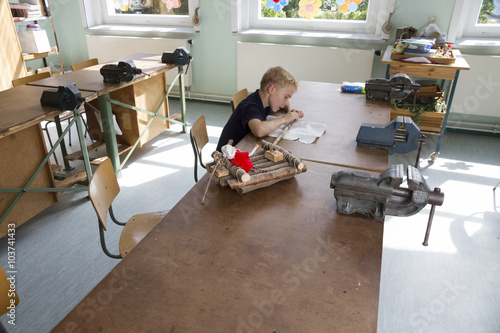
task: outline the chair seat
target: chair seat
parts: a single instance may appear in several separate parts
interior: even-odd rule
[[[123,258],[130,253],[137,244],[159,223],[168,212],[168,211],[163,211],[134,215],[125,225],[120,237],[119,246],[120,254]]]

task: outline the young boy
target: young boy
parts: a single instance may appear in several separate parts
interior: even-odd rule
[[[217,151],[221,151],[221,147],[227,144],[231,138],[234,146],[250,132],[257,137],[263,137],[270,134],[281,126],[297,120],[303,117],[303,112],[295,110],[288,110],[289,104],[289,100],[296,91],[299,84],[292,75],[286,70],[279,66],[269,68],[263,76],[260,83],[260,88],[239,103],[237,107],[229,119],[223,130],[217,146]],[[279,111],[281,108],[288,112],[281,117],[270,121],[266,120],[267,116],[272,112]]]

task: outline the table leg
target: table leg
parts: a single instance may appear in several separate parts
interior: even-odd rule
[[[85,136],[84,138],[85,130],[79,108],[78,108],[74,110],[74,112],[75,118],[78,136],[79,141],[85,168],[87,175],[87,179],[90,183],[90,180],[92,176],[92,171],[90,163],[90,160],[85,141]]]
[[[179,76],[179,83],[180,103],[183,126],[183,133],[187,133],[186,116],[186,105],[185,98],[184,79],[184,75],[183,66],[178,66]]]
[[[113,120],[113,116],[112,111],[109,93],[98,97],[99,110],[100,110],[104,136],[107,152],[108,157],[112,163],[117,177],[121,176],[120,164],[117,143]]]
[[[64,170],[67,171],[74,169],[74,167],[71,167],[68,160],[65,157],[67,156],[67,152],[65,143],[64,138],[61,140],[60,147],[63,159],[64,166]],[[59,137],[61,137],[63,133],[60,121],[60,117],[59,116],[55,116],[55,121],[57,132]]]
[[[445,130],[448,118],[450,112],[454,94],[455,93],[456,85],[458,81],[460,70],[457,70],[452,85],[450,93],[448,100],[446,113],[442,123],[442,127],[440,133],[436,149],[436,151],[431,154],[430,158],[433,163],[437,158],[439,154],[441,145]]]

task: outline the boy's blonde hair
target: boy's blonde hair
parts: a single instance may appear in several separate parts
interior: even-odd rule
[[[264,91],[273,83],[281,87],[285,87],[289,85],[293,85],[296,91],[298,87],[298,83],[291,73],[290,74],[287,70],[280,66],[276,66],[268,69],[264,74],[261,80],[260,85],[260,89]]]

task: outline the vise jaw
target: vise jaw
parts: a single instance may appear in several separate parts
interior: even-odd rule
[[[377,177],[361,171],[342,171],[336,172],[332,175],[330,187],[335,189],[334,193],[338,213],[347,215],[356,214],[361,214],[373,220],[383,222],[386,215],[403,216],[410,216],[416,214],[429,203],[433,205],[442,205],[445,196],[437,189],[431,192],[425,180],[417,169],[412,166],[408,166],[407,173],[407,188],[401,187],[404,177],[403,164],[398,164],[390,167]]]
[[[369,124],[365,123],[361,125],[356,140],[358,146],[365,147],[369,147],[383,149],[387,150],[390,155],[394,154],[394,152],[399,153],[406,154],[411,152],[418,148],[420,137],[420,130],[410,117],[398,116],[397,117],[385,125],[375,124]]]

